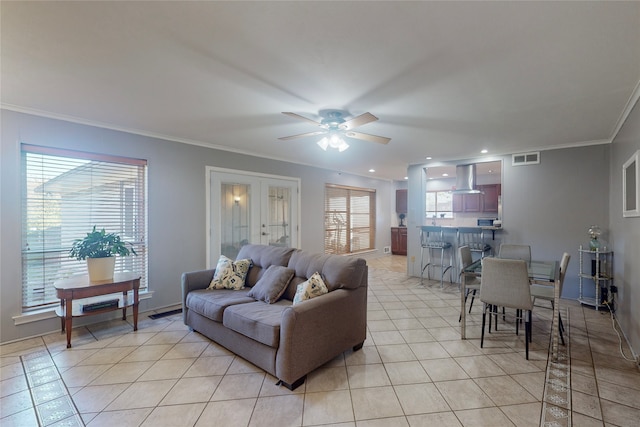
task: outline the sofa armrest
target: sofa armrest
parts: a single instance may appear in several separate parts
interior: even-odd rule
[[[353,289],[339,289],[288,308],[282,314],[280,341],[276,363],[276,370],[278,378],[288,383],[293,383],[310,372],[343,352],[364,342],[366,337],[367,289],[366,285]]]
[[[208,270],[203,270],[183,273],[181,277],[182,299],[182,304],[183,320],[186,325],[187,323],[187,315],[186,298],[188,293],[194,290],[202,289],[206,289],[209,285],[214,275],[215,269]]]

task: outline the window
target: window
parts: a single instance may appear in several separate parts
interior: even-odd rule
[[[426,194],[426,218],[453,218],[453,209],[452,204],[453,196],[450,191],[428,191]]]
[[[349,187],[327,184],[325,190],[325,253],[338,254],[346,254],[375,249],[375,190]]]
[[[86,262],[69,258],[68,253],[74,240],[85,236],[94,227],[117,233],[126,241],[132,243],[138,256],[117,257],[116,271],[134,271],[141,274],[141,288],[147,288],[147,253],[146,160],[126,158],[42,147],[22,144],[22,274],[23,312],[59,303],[53,285],[55,281],[77,273],[86,274]]]

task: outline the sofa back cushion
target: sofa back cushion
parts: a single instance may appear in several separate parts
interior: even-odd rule
[[[310,253],[300,250],[296,250],[291,256],[288,267],[293,269],[296,272],[282,298],[293,300],[297,289],[297,286],[307,280],[316,272],[320,274],[329,292],[338,289],[344,288],[351,289],[366,285],[367,279],[366,275],[367,268],[365,259],[325,254]]]
[[[246,286],[254,286],[262,276],[268,267],[272,265],[276,265],[287,266],[294,249],[292,248],[273,246],[248,244],[241,247],[236,259],[252,259],[252,266],[249,270],[245,282]]]

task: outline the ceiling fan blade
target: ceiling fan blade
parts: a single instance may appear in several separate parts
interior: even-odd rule
[[[349,131],[344,134],[348,137],[367,141],[371,142],[375,142],[381,144],[387,144],[392,138],[383,137],[364,133],[352,131]]]
[[[339,126],[341,129],[348,130],[355,128],[374,121],[379,119],[371,113],[367,112],[350,120],[346,121]]]
[[[283,112],[283,114],[287,115],[294,118],[302,120],[307,121],[316,125],[320,127],[321,123],[305,117],[295,113],[291,112]]]
[[[281,137],[277,139],[284,140],[288,140],[312,136],[325,134],[328,132],[324,131],[314,131],[316,132],[311,132],[300,134],[285,137]]]

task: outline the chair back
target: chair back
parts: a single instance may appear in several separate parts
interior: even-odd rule
[[[480,283],[476,277],[469,277],[469,275],[464,273],[464,269],[470,265],[473,261],[472,254],[468,245],[458,247],[459,274],[462,281],[464,279],[467,286]]]
[[[444,241],[444,229],[440,226],[421,226],[421,246],[424,248],[445,248],[452,247],[450,243]]]
[[[457,238],[458,246],[469,246],[470,251],[481,252],[485,252],[490,250],[492,248],[484,242],[484,237],[482,228],[478,227],[459,227],[457,231]]]
[[[509,244],[501,244],[498,257],[503,259],[522,260],[529,262],[531,261],[531,249],[529,245]]]
[[[560,297],[562,294],[562,290],[567,268],[571,257],[569,253],[565,252],[564,251],[560,264],[560,270],[559,287],[559,291]]]
[[[473,262],[470,248],[467,244],[463,246],[459,246],[458,249],[458,255],[460,267],[461,272],[468,266]]]
[[[533,306],[530,290],[530,283],[526,261],[522,260],[505,259],[497,258],[483,258],[480,292],[480,300],[485,303],[512,308],[531,310]]]

